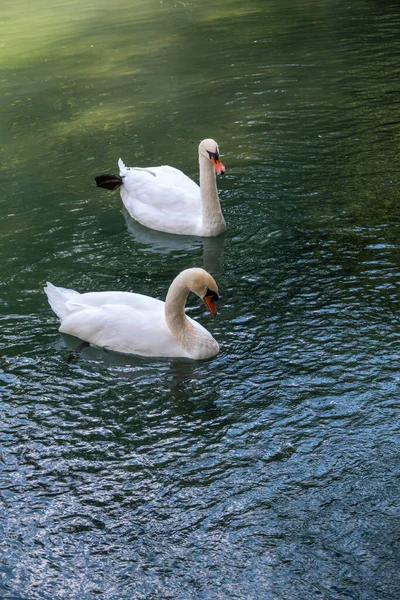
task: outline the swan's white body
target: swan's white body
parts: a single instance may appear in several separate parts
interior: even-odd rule
[[[225,169],[219,159],[219,151],[215,140],[207,139],[199,144],[200,187],[181,171],[169,166],[150,167],[145,169],[126,167],[120,158],[118,162],[122,184],[120,191],[122,200],[130,215],[144,226],[157,230],[182,235],[194,235],[204,237],[215,236],[226,230],[226,224],[221,210],[216,183],[216,172],[223,173]],[[216,156],[215,160],[212,155]]]
[[[94,345],[127,354],[163,357],[183,357],[195,359],[204,359],[216,355],[219,350],[218,344],[208,331],[198,323],[185,315],[184,308],[190,289],[204,299],[208,288],[217,292],[217,287],[213,278],[204,269],[187,269],[177,276],[170,286],[165,303],[157,299],[140,294],[118,291],[79,293],[73,290],[57,287],[48,282],[44,289],[52,309],[61,320],[60,332],[72,335]]]

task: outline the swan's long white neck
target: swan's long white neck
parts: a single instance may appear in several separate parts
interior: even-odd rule
[[[169,288],[165,302],[165,319],[168,327],[171,333],[188,354],[191,358],[205,358],[215,355],[218,351],[218,344],[210,334],[202,328],[194,326],[187,317],[185,313],[185,307],[187,298],[191,290],[189,286],[186,274],[183,272],[176,277]]]
[[[216,183],[216,175],[213,165],[210,160],[201,154],[199,154],[200,186],[202,205],[202,216],[203,226],[210,229],[210,235],[214,235],[214,230],[223,231],[226,227],[225,221],[221,209]]]
[[[185,306],[190,290],[182,277],[178,276],[172,283],[168,291],[165,303],[165,316],[166,322],[170,330],[173,335],[185,349],[189,349],[192,342],[194,328],[185,314]]]

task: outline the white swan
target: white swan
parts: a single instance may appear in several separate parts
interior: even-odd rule
[[[201,268],[191,268],[181,272],[170,285],[165,302],[140,294],[116,291],[80,293],[70,289],[60,288],[48,283],[44,289],[51,307],[61,321],[60,332],[72,335],[91,344],[127,354],[161,357],[184,357],[194,359],[207,359],[219,353],[219,344],[207,330],[194,320],[186,316],[184,310],[188,293],[192,291],[205,301],[211,313],[216,314],[216,302],[218,298],[218,288],[214,278]]]
[[[205,139],[199,144],[200,187],[179,170],[169,166],[163,166],[146,168],[128,167],[119,159],[118,164],[120,171],[120,176],[106,174],[95,177],[97,186],[112,190],[121,186],[120,194],[123,202],[130,215],[140,223],[149,228],[170,233],[206,237],[215,236],[226,230],[226,224],[222,213],[216,185],[216,173],[221,174],[225,172],[225,168],[220,159],[218,145],[213,139]]]

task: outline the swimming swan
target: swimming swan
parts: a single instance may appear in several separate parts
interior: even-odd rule
[[[222,213],[216,185],[216,173],[221,174],[225,172],[225,168],[220,159],[218,145],[213,139],[204,139],[199,146],[200,187],[192,180],[179,170],[169,166],[163,166],[146,168],[128,167],[119,159],[118,164],[120,171],[120,176],[106,174],[95,177],[97,186],[112,190],[121,186],[120,194],[123,202],[131,217],[149,228],[170,233],[206,237],[216,236],[226,230],[226,223]]]
[[[216,314],[216,302],[218,298],[218,287],[213,277],[201,268],[191,268],[183,271],[174,279],[169,288],[165,302],[142,294],[115,291],[79,293],[73,290],[54,286],[49,282],[44,289],[51,307],[61,321],[60,332],[72,335],[94,345],[127,354],[160,357],[184,357],[194,359],[205,359],[216,355],[219,351],[219,344],[206,329],[185,314],[184,310],[188,294],[192,291],[204,300],[212,315]]]

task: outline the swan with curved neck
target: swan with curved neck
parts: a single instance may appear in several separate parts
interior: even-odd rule
[[[106,174],[95,177],[97,186],[112,190],[119,187],[122,200],[131,217],[143,225],[156,230],[182,235],[194,235],[204,237],[216,236],[226,230],[226,224],[222,212],[216,184],[216,174],[223,174],[226,170],[220,159],[218,144],[212,139],[205,139],[199,145],[199,157],[200,187],[182,172],[170,166],[148,167],[150,168],[128,167],[119,159],[118,164],[120,171],[119,176]]]
[[[51,307],[61,321],[59,331],[76,337],[90,344],[127,354],[160,357],[182,357],[196,359],[205,359],[216,355],[219,351],[219,345],[206,329],[185,314],[185,305],[189,293],[193,292],[203,299],[212,314],[216,315],[216,302],[218,298],[218,287],[212,276],[201,268],[192,268],[183,271],[173,280],[168,291],[165,302],[151,297],[135,293],[114,291],[79,293],[74,290],[57,287],[48,282],[44,289]]]

